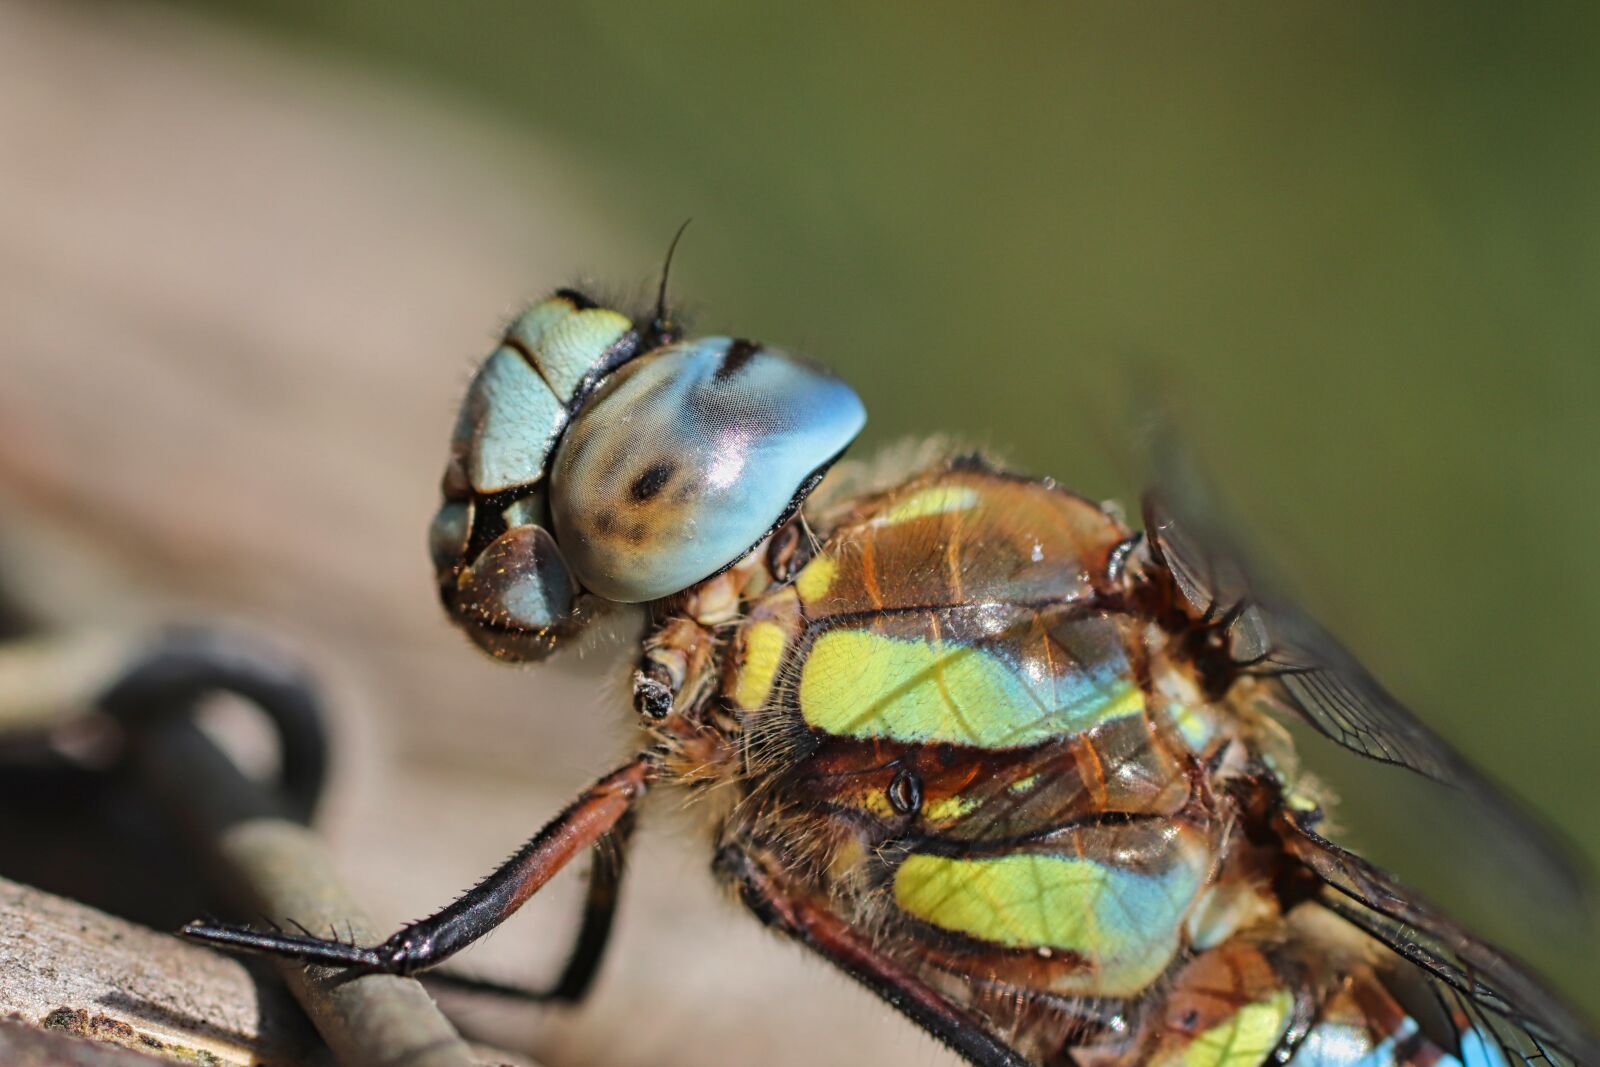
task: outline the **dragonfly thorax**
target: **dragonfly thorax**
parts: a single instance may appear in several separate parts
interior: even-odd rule
[[[1157,981],[1198,937],[1220,940],[1273,905],[1242,879],[1219,904],[1213,879],[1230,846],[1220,779],[1206,771],[1233,743],[1232,724],[1203,703],[1191,671],[1167,655],[1176,646],[1161,628],[1130,609],[1113,559],[1129,532],[1101,507],[1046,483],[1017,478],[969,461],[939,465],[878,496],[806,518],[821,543],[787,579],[770,558],[786,537],[678,600],[648,637],[634,691],[670,690],[672,713],[650,727],[677,779],[718,785],[721,845],[800,880],[916,960],[956,974],[984,973],[995,986],[1057,996],[1134,997]],[[744,593],[739,610],[725,610],[735,589]]]

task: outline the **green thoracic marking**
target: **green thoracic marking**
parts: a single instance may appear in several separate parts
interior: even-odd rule
[[[1216,734],[1216,724],[1213,716],[1208,709],[1199,708],[1184,704],[1175,704],[1170,706],[1169,713],[1171,719],[1186,744],[1195,752],[1203,752]]]
[[[1144,988],[1168,966],[1179,948],[1182,919],[1199,890],[1207,869],[1205,850],[1175,843],[1165,868],[1143,874],[1086,859],[1052,854],[1020,853],[974,860],[913,853],[898,868],[892,885],[897,905],[905,912],[932,925],[1009,948],[1046,948],[1073,952],[1084,960],[1083,991],[1109,996],[1128,995]]]
[[[783,628],[771,621],[757,621],[744,631],[745,661],[739,668],[734,693],[735,700],[744,710],[758,710],[770,694],[781,662],[786,640]]]
[[[1081,732],[1110,719],[1139,714],[1144,708],[1142,692],[1123,675],[1124,662],[1116,660],[1057,675],[1032,664],[1020,668],[995,652],[959,642],[941,644],[922,639],[903,639],[861,630],[841,629],[824,633],[811,648],[804,663],[799,690],[800,709],[807,724],[839,737],[887,739],[912,743],[950,743],[989,749],[1026,747]]]
[[[1266,1062],[1286,1030],[1293,1002],[1292,994],[1279,990],[1262,1000],[1245,1004],[1225,1020],[1195,1036],[1183,1049],[1180,1055],[1157,1060],[1151,1067],[1256,1067]]]
[[[932,516],[972,509],[983,501],[980,492],[972,486],[939,484],[920,490],[874,517],[871,524],[875,526],[889,526]]]

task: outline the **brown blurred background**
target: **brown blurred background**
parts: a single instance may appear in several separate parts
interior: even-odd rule
[[[887,4],[777,11],[717,4],[445,7],[408,0],[143,3],[0,0],[0,549],[0,572],[73,615],[104,623],[218,617],[286,638],[322,670],[337,698],[338,774],[323,825],[383,925],[427,912],[469,884],[624,749],[630,726],[617,644],[527,674],[491,665],[451,632],[432,599],[422,542],[455,401],[500,321],[528,297],[582,278],[613,298],[645,294],[673,229],[693,216],[672,283],[692,322],[811,351],[854,381],[872,412],[865,450],[912,434],[955,433],[1094,495],[1134,498],[1134,416],[1166,400],[1280,570],[1420,714],[1600,857],[1594,532],[1600,525],[1600,98],[1593,23],[1447,5],[1118,9],[1070,5]],[[704,845],[668,801],[652,810],[613,951],[594,1002],[570,1017],[530,1012],[478,1021],[555,1063],[949,1063],[949,1058],[848,983],[763,934],[712,889]],[[555,961],[575,898],[564,883],[471,956],[479,970],[530,978]],[[1591,943],[1531,932],[1519,943],[1591,1009],[1600,1007]],[[1387,813],[1379,786],[1350,804]]]

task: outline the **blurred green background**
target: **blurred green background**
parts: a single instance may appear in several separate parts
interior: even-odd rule
[[[1139,415],[1175,403],[1183,432],[1292,584],[1419,713],[1563,827],[1590,857],[1600,856],[1600,749],[1596,725],[1600,502],[1600,80],[1595,77],[1597,13],[1485,5],[716,4],[433,4],[404,0],[194,0],[187,7],[232,19],[328,63],[374,67],[454,99],[564,156],[580,178],[573,211],[599,212],[633,242],[570,266],[605,291],[644,294],[677,224],[694,219],[674,266],[673,289],[693,325],[803,349],[839,368],[861,390],[871,413],[867,447],[912,435],[955,434],[1090,494],[1134,498]],[[1550,963],[1593,1006],[1592,956]],[[1352,809],[1387,810],[1378,793],[1351,798]],[[528,292],[572,280],[534,276]],[[567,208],[530,201],[530,214]]]

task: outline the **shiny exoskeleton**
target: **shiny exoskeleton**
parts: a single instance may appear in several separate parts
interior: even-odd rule
[[[552,996],[579,997],[599,963],[634,802],[659,783],[696,792],[715,827],[715,868],[759,918],[842,968],[975,1064],[1181,1065],[1187,1067],[1600,1064],[1595,1038],[1518,964],[1454,925],[1386,874],[1318,835],[1318,801],[1291,788],[1296,756],[1276,716],[1295,715],[1348,747],[1487,795],[1477,774],[1406,712],[1306,617],[1253,591],[1242,566],[1150,498],[1141,535],[1114,512],[1045,480],[1018,477],[971,456],[941,458],[906,474],[817,482],[865,421],[861,402],[837,377],[782,351],[729,337],[684,341],[563,291],[517,318],[474,382],[461,411],[430,542],[445,606],[478,643],[503,659],[543,658],[608,603],[647,602],[649,622],[633,684],[642,737],[637,756],[598,781],[496,873],[444,911],[370,947],[211,923],[187,931],[214,942],[365,971],[409,973],[435,965],[503,920],[584,847],[598,859],[577,951]]]

